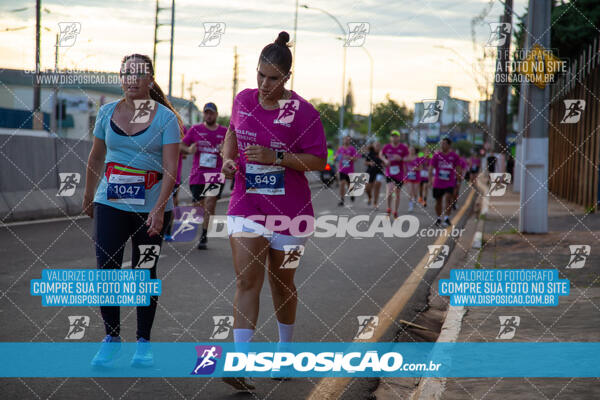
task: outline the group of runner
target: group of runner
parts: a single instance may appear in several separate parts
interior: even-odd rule
[[[415,146],[402,143],[400,133],[396,130],[391,130],[389,143],[382,146],[376,141],[369,144],[361,153],[353,146],[349,136],[344,137],[341,145],[335,153],[338,170],[340,206],[344,206],[344,200],[351,182],[350,175],[355,172],[354,162],[362,157],[365,162],[368,179],[365,190],[367,197],[367,204],[378,211],[380,205],[379,196],[380,190],[385,182],[386,194],[387,214],[397,219],[402,190],[408,195],[408,212],[413,212],[416,203],[427,208],[427,197],[430,181],[437,215],[436,225],[445,227],[450,225],[449,217],[451,210],[455,209],[461,184],[465,177],[472,184],[480,170],[481,160],[475,150],[467,160],[452,150],[451,138],[442,138],[438,152],[427,146],[421,150]]]
[[[308,236],[295,235],[287,229],[277,231],[251,216],[275,215],[293,219],[304,216],[310,232],[314,218],[310,189],[304,172],[324,170],[328,160],[327,144],[319,113],[309,102],[285,86],[291,75],[292,56],[287,32],[281,32],[275,41],[265,46],[259,55],[257,69],[257,88],[242,90],[234,99],[229,126],[224,128],[217,123],[218,112],[215,103],[207,103],[203,108],[204,122],[186,129],[179,115],[155,81],[152,60],[146,55],[132,54],[123,58],[121,65],[123,98],[100,107],[93,133],[94,142],[88,159],[83,209],[94,221],[94,236],[98,269],[121,269],[125,245],[131,239],[133,248],[132,267],[137,268],[142,254],[145,267],[149,267],[151,279],[157,279],[156,270],[163,239],[173,239],[168,231],[181,179],[181,160],[187,156],[193,156],[190,185],[194,206],[204,210],[204,221],[199,248],[206,248],[209,217],[214,214],[218,196],[206,196],[207,189],[218,185],[219,194],[223,190],[224,178],[232,179],[234,183],[227,212],[227,224],[236,282],[233,333],[235,344],[241,348],[253,339],[259,312],[259,301],[265,274],[270,284],[281,346],[292,341],[298,300],[294,279],[295,268],[285,268],[286,249],[294,249],[296,256],[306,243]],[[441,212],[441,197],[446,197],[446,224],[457,176],[461,176],[459,158],[450,148],[450,140],[443,141],[441,150],[431,157],[418,155],[418,149],[401,144],[399,133],[393,131],[390,142],[381,148],[375,143],[367,157],[370,189],[386,180],[388,212],[397,217],[402,184],[408,182],[412,205],[427,179],[433,179],[433,194]],[[120,308],[113,306],[101,306],[106,335],[92,362],[93,366],[106,366],[113,362],[120,351]],[[153,295],[149,306],[137,306],[137,349],[130,363],[141,368],[153,365],[153,354],[149,343],[158,299]],[[347,186],[354,162],[360,156],[347,137],[338,152],[341,193]],[[253,390],[255,385],[246,378],[222,378],[227,383],[240,390]],[[378,205],[377,191],[370,190],[373,205]]]

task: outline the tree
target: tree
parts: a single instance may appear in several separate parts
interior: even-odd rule
[[[339,105],[330,104],[330,103],[323,102],[319,99],[311,99],[310,102],[317,110],[320,113],[321,121],[323,125],[326,136],[327,141],[336,143],[337,141],[339,126]]]
[[[551,15],[551,45],[552,49],[556,49],[559,57],[563,60],[573,61],[598,35],[598,26],[600,26],[600,2],[597,0],[589,0],[567,1],[562,0],[555,3]]]
[[[380,140],[384,140],[388,138],[391,130],[404,128],[410,126],[413,118],[413,113],[404,104],[400,105],[387,94],[385,102],[375,104],[373,108],[372,127],[372,133],[377,136]]]

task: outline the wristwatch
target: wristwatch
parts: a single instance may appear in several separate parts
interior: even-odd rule
[[[282,163],[284,156],[285,153],[282,151],[276,151],[276,156],[275,165],[280,165]]]

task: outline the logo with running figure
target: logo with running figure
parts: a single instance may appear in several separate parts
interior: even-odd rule
[[[304,253],[305,246],[301,245],[283,245],[284,251],[284,259],[280,268],[283,269],[296,269],[299,265],[300,259]]]
[[[507,340],[512,339],[515,335],[517,327],[519,327],[520,323],[520,316],[499,316],[500,323],[500,327],[499,332],[496,339]]]
[[[424,268],[427,269],[437,269],[441,268],[444,264],[449,254],[449,245],[428,245],[428,249],[429,253],[427,261]]]
[[[348,24],[348,33],[344,45],[346,47],[360,47],[364,45],[367,36],[370,31],[370,24],[366,22],[352,22]]]
[[[219,45],[222,37],[224,35],[226,26],[224,22],[207,22],[203,23],[204,31],[204,35],[203,39],[198,47],[215,47]]]
[[[364,193],[366,186],[368,182],[368,173],[348,173],[350,182],[345,196],[360,196]]]
[[[503,46],[507,40],[510,40],[512,27],[511,23],[506,23],[493,22],[489,23],[490,29],[490,36],[486,44],[486,47],[494,47]]]
[[[504,195],[508,186],[511,181],[511,173],[490,173],[490,185],[487,192],[486,196],[493,197],[499,197]]]
[[[186,242],[194,240],[199,226],[203,221],[202,209],[197,207],[189,206],[182,206],[176,208],[174,211],[175,219],[173,220],[172,233],[171,237],[172,241],[181,242]]]
[[[299,100],[293,99],[288,100],[279,100],[279,112],[278,116],[274,121],[275,124],[289,125],[294,121],[296,111],[298,111],[300,103]]]
[[[149,120],[152,113],[156,106],[156,101],[149,99],[136,99],[138,100],[133,100],[135,109],[134,114],[130,122],[131,123],[147,123]]]
[[[440,116],[443,110],[444,104],[444,100],[423,100],[423,114],[419,122],[423,124],[430,124],[438,122]]]
[[[89,327],[90,317],[88,316],[68,316],[69,324],[69,328],[65,339],[70,340],[78,340],[84,338],[85,330]]]
[[[569,245],[570,253],[571,253],[569,262],[566,267],[568,269],[579,269],[584,267],[587,258],[590,254],[591,250],[591,245]]]
[[[160,245],[138,245],[139,253],[139,260],[137,264],[136,263],[136,268],[142,268],[149,269],[154,268],[159,257],[160,251]]]
[[[219,195],[220,190],[222,186],[225,182],[225,174],[218,172],[211,173],[204,173],[205,183],[204,188],[200,196],[211,197],[215,197]]]
[[[77,185],[80,181],[80,173],[59,173],[60,184],[58,192],[56,196],[69,197],[73,195],[75,191]]]
[[[214,325],[213,331],[209,339],[222,340],[228,338],[230,332],[233,328],[233,316],[212,316]]]
[[[356,340],[365,340],[373,338],[374,333],[379,321],[378,316],[357,316],[358,324],[358,329],[356,334],[354,338]]]
[[[198,356],[196,365],[194,369],[191,373],[191,375],[207,375],[211,374],[216,370],[217,360],[221,358],[222,354],[222,347],[217,345],[213,346],[208,345],[201,345],[199,346],[195,346],[196,351]]]
[[[577,123],[580,119],[583,112],[585,108],[586,104],[585,100],[581,99],[572,99],[568,100],[564,100],[565,108],[565,113],[561,123]]]
[[[58,22],[60,33],[58,41],[58,47],[71,47],[75,44],[77,36],[81,31],[81,22]]]

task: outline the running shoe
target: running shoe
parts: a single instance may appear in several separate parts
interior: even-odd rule
[[[207,237],[204,233],[201,237],[200,241],[198,244],[197,249],[202,250],[207,249]]]
[[[435,226],[437,227],[441,227],[441,219],[439,218],[437,218],[435,222]]]
[[[344,201],[340,201],[338,204],[338,206],[344,206]]]
[[[391,215],[391,210],[389,207],[386,212],[388,215]]]
[[[411,201],[413,200],[409,201],[408,210],[409,212],[413,212],[414,208],[413,201]]]
[[[237,390],[241,391],[248,392],[255,390],[255,386],[253,380],[247,377],[221,377],[223,382],[228,384],[233,387]]]
[[[452,225],[448,217],[447,216],[444,220],[442,225],[443,227],[447,227],[452,226]]]
[[[395,219],[398,218],[398,212],[394,212],[394,217]]]
[[[173,240],[173,236],[171,235],[164,235],[164,239],[163,240],[167,242],[172,242]]]
[[[91,365],[95,367],[101,367],[110,366],[118,357],[121,347],[121,341],[120,337],[115,337],[108,335],[106,335],[101,344],[100,348],[92,360]]]
[[[152,348],[149,341],[143,338],[139,338],[137,341],[136,351],[131,361],[131,366],[141,368],[146,367],[150,367],[154,365]]]

